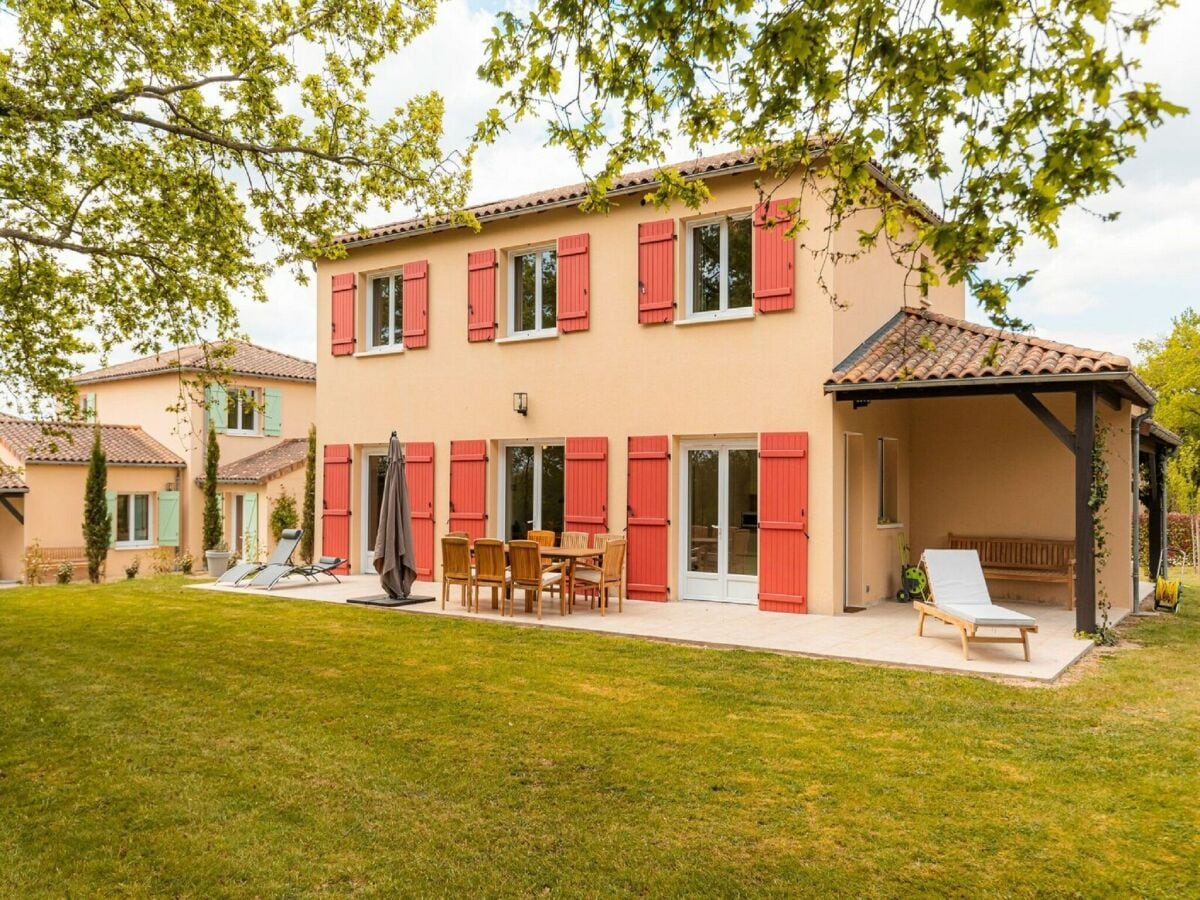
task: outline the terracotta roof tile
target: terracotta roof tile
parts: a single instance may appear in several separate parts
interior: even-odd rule
[[[1091,350],[1025,334],[1005,331],[920,309],[904,308],[836,367],[827,385],[891,384],[900,382],[984,378],[998,376],[1036,376],[1110,372],[1129,373],[1132,366],[1128,358],[1103,351]]]
[[[83,422],[45,422],[8,417],[0,421],[0,440],[24,463],[58,463],[85,464],[89,463],[95,424]],[[101,442],[109,465],[134,465],[184,467],[184,461],[137,426],[101,425]]]
[[[6,468],[0,471],[0,494],[24,493],[28,492],[28,488],[23,478],[18,471]]]
[[[732,151],[628,173],[614,180],[608,195],[614,195],[652,189],[658,182],[660,171],[675,168],[683,178],[699,177],[757,169],[757,154],[751,151]],[[584,182],[573,184],[472,206],[466,210],[480,220],[507,217],[536,211],[547,207],[581,202],[588,195],[588,187]],[[362,231],[348,233],[335,237],[334,242],[347,245],[399,238],[422,232],[457,227],[446,217],[415,217]],[[907,196],[876,164],[872,164],[877,180],[888,190],[902,196]],[[938,220],[937,213],[917,200],[918,209],[931,220]]]
[[[316,363],[246,342],[232,341],[193,345],[83,373],[74,377],[74,382],[79,385],[139,377],[173,371],[194,372],[203,371],[210,365],[225,369],[236,375],[316,382]],[[214,355],[214,351],[230,344],[234,347],[228,356]]]
[[[260,484],[299,468],[305,465],[308,441],[302,438],[285,440],[269,448],[220,466],[218,470],[218,483],[243,483]],[[201,484],[204,479],[197,479]]]

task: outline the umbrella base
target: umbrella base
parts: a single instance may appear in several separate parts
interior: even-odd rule
[[[347,603],[391,608],[433,601],[437,598],[431,596],[412,595],[402,598],[393,598],[385,594],[381,595],[349,599]]]

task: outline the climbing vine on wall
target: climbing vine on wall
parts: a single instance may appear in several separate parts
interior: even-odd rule
[[[1095,437],[1091,468],[1092,472],[1088,503],[1092,518],[1094,541],[1094,562],[1097,572],[1102,571],[1109,555],[1108,537],[1104,521],[1109,489],[1109,472],[1106,453],[1110,428],[1101,422],[1097,416],[1095,427]],[[1111,645],[1117,643],[1117,636],[1109,620],[1110,602],[1104,581],[1097,578],[1096,597],[1099,616],[1095,632],[1090,637],[1099,645]]]

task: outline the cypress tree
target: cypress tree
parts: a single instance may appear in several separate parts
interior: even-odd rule
[[[311,564],[313,559],[315,532],[315,494],[317,446],[315,425],[310,425],[308,436],[308,443],[303,504],[302,526],[303,532],[300,547],[300,558],[307,564]]]
[[[203,523],[203,536],[204,550],[216,550],[222,543],[221,517],[217,489],[217,480],[220,452],[215,428],[209,423],[206,451],[205,470]]]
[[[108,507],[106,492],[107,486],[107,471],[106,458],[101,442],[101,428],[97,425],[94,430],[93,444],[86,481],[83,532],[88,568],[88,578],[93,583],[99,583],[101,571],[106,559],[111,536],[112,522]]]

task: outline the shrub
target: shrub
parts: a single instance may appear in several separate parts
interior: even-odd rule
[[[281,488],[279,495],[273,502],[269,521],[269,525],[272,538],[275,542],[279,541],[284,530],[297,528],[299,519],[294,496],[285,488]]]
[[[180,572],[185,575],[191,575],[194,567],[194,557],[189,553],[183,553],[178,559],[178,564]]]
[[[72,579],[74,572],[74,564],[68,561],[64,561],[59,566],[56,573],[56,582],[61,585],[69,584]]]
[[[176,562],[173,549],[168,547],[160,547],[154,553],[152,559],[152,571],[156,574],[160,575],[170,573],[174,570]]]
[[[306,460],[305,485],[303,500],[302,535],[300,547],[300,558],[307,564],[311,564],[313,559],[315,535],[315,483],[316,479],[317,445],[315,425],[310,425],[308,436],[308,450]]]
[[[112,533],[112,523],[107,501],[107,472],[106,457],[101,444],[101,429],[96,425],[86,482],[83,532],[89,579],[92,583],[99,583],[103,566],[106,560]]]
[[[203,538],[204,550],[219,550],[222,540],[221,516],[217,488],[217,478],[220,453],[215,426],[209,420],[206,456],[204,489],[203,526]]]
[[[39,542],[36,540],[26,546],[22,559],[25,584],[35,585],[40,583],[41,570],[47,560]]]
[[[131,563],[125,568],[127,579],[131,580],[136,577],[140,569],[140,558],[135,556]]]

